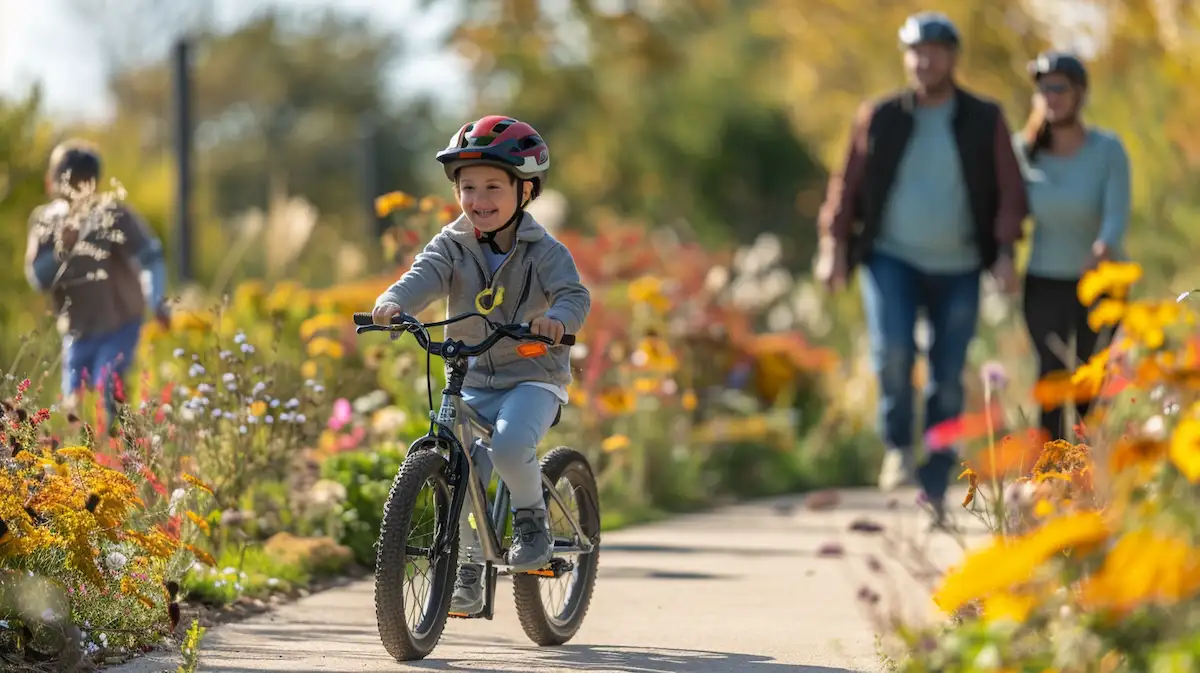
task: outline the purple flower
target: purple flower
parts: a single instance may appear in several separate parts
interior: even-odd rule
[[[994,389],[1002,388],[1008,383],[1008,377],[1003,364],[997,361],[987,361],[981,368],[981,375],[984,382],[990,387]]]

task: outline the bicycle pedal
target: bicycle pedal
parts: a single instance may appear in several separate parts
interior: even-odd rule
[[[551,568],[542,568],[538,569],[526,571],[523,574],[547,577],[555,577],[555,570]]]
[[[476,617],[478,615],[472,615],[467,613],[455,612],[449,612],[447,617],[463,619],[468,619]]]

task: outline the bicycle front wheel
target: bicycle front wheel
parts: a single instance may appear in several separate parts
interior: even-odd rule
[[[449,515],[451,492],[446,476],[447,460],[437,451],[416,451],[406,457],[394,481],[385,507],[377,550],[375,578],[375,600],[379,635],[386,650],[398,661],[422,660],[434,649],[440,639],[448,617],[458,553],[458,535]],[[451,543],[447,549],[437,549],[436,541],[442,531],[449,529]]]

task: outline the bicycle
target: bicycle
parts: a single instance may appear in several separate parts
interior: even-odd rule
[[[508,488],[498,476],[494,500],[489,501],[477,469],[474,450],[485,450],[494,428],[461,399],[469,359],[482,355],[504,338],[528,342],[518,347],[527,358],[544,352],[551,339],[531,334],[527,324],[500,325],[480,313],[469,312],[438,322],[422,323],[406,313],[395,316],[389,326],[373,325],[370,313],[355,313],[356,333],[379,331],[411,333],[426,353],[430,422],[429,433],[413,442],[393,482],[385,507],[378,540],[375,574],[375,602],[379,634],[386,651],[398,661],[423,660],[436,647],[449,617],[493,619],[498,577],[512,575],[516,610],[524,633],[541,647],[565,644],[577,633],[587,612],[597,575],[600,534],[599,490],[588,460],[578,451],[560,445],[540,459],[543,490],[549,520],[554,520],[555,508],[566,515],[567,534],[560,536],[550,524],[555,543],[551,562],[539,569],[514,573],[504,560],[507,549],[500,544],[511,522]],[[449,613],[457,570],[460,514],[464,505],[469,506],[483,553],[485,601],[483,611],[474,615]],[[482,342],[472,345],[453,339],[435,342],[427,329],[477,317],[484,320],[493,331]],[[411,611],[404,601],[406,585],[414,584],[407,561],[422,558],[434,574],[417,624],[411,624]],[[570,574],[572,579],[562,607],[551,613],[540,599],[541,582],[560,579]],[[414,542],[415,533],[425,530],[413,524],[414,511],[420,503],[431,501],[436,510],[429,542],[422,546]],[[434,412],[431,368],[433,355],[444,359],[449,374],[440,407]],[[578,515],[573,515],[556,486],[565,479],[577,501]],[[432,483],[432,498],[421,499],[424,484]],[[565,335],[560,342],[568,346],[575,343],[574,335]],[[552,425],[561,420],[561,408]]]

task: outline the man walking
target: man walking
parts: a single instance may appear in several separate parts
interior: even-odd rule
[[[68,141],[53,149],[46,176],[46,188],[50,201],[32,212],[26,256],[26,275],[33,289],[49,293],[55,309],[64,320],[62,392],[65,406],[73,406],[77,390],[84,384],[103,390],[111,429],[117,428],[117,410],[122,400],[123,377],[135,354],[148,303],[162,323],[170,323],[164,302],[165,268],[162,247],[157,237],[125,203],[98,195],[101,164],[99,154],[87,143]]]
[[[831,179],[818,222],[820,241],[816,274],[832,291],[845,287],[851,270],[862,265],[861,284],[875,368],[880,388],[879,421],[887,449],[878,484],[886,491],[911,482],[915,465],[913,368],[917,351],[914,334],[918,312],[923,308],[932,329],[924,420],[926,428],[961,415],[964,403],[963,370],[978,317],[981,270],[989,269],[1005,292],[1015,292],[1017,284],[1012,251],[1027,212],[1026,194],[1003,112],[996,103],[976,96],[957,85],[954,75],[961,35],[951,21],[940,13],[924,12],[911,16],[899,31],[911,87],[891,96],[862,105],[853,124],[851,143],[843,168]],[[915,474],[934,510],[936,526],[943,524],[945,492],[958,459],[953,450],[930,454]]]

